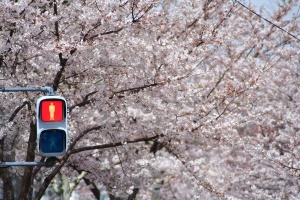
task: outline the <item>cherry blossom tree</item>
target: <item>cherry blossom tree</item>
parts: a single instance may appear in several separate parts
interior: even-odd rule
[[[67,99],[70,113],[69,120],[70,145],[66,155],[58,158],[54,167],[17,167],[0,169],[5,199],[41,199],[47,188],[51,187],[56,175],[67,177],[71,180],[83,179],[79,186],[88,188],[98,200],[103,190],[107,191],[111,199],[221,199],[278,199],[299,198],[300,143],[298,114],[299,110],[299,13],[292,13],[300,2],[280,0],[277,10],[264,17],[264,11],[256,13],[242,1],[200,0],[185,1],[167,0],[127,0],[112,1],[80,0],[18,1],[2,0],[0,4],[0,58],[1,84],[6,87],[27,86],[51,86],[60,95]],[[36,153],[36,123],[35,102],[42,94],[25,92],[21,93],[2,93],[0,155],[1,161],[42,161],[46,159]]]

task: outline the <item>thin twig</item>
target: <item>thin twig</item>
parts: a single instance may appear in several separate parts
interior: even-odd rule
[[[239,1],[236,1],[237,3],[246,9],[260,18],[271,24],[282,31],[286,33],[298,41],[300,41],[300,39],[296,36],[287,31],[274,23],[267,19],[261,15],[257,13],[248,7],[243,4]]]

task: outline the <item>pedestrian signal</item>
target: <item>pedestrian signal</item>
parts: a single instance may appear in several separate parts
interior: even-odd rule
[[[44,96],[39,98],[37,102],[36,108],[37,118],[37,147],[38,151],[41,156],[49,157],[53,157],[62,156],[66,153],[68,146],[67,121],[67,105],[66,101],[63,97],[57,96]]]
[[[44,122],[59,122],[63,121],[64,110],[63,107],[63,101],[61,100],[51,100],[48,99],[46,100],[41,101],[41,120]]]

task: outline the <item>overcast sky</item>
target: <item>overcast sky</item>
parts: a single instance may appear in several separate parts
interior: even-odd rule
[[[248,5],[250,5],[248,4],[254,5],[259,8],[259,7],[264,6],[264,8],[268,10],[270,12],[271,12],[276,9],[278,0],[248,0],[246,1]]]
[[[263,6],[266,12],[264,12],[264,16],[265,17],[267,18],[269,16],[265,16],[267,14],[265,13],[270,13],[270,14],[278,8],[277,3],[278,5],[278,0],[246,0],[246,5],[251,5],[257,7],[256,10],[258,13],[259,11],[259,9]],[[287,16],[287,18],[292,17],[294,12],[295,15],[298,11],[299,13],[299,8],[294,7],[292,10],[292,12],[291,14],[291,11]]]

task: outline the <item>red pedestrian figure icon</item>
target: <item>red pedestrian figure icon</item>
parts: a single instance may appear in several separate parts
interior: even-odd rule
[[[63,105],[64,107],[63,101],[54,99],[56,100],[45,100],[41,102],[41,118],[43,122],[59,122],[63,121],[64,114],[64,110]]]
[[[49,106],[50,120],[51,121],[55,120],[54,118],[55,114],[54,116],[55,111],[55,107],[52,101]]]

